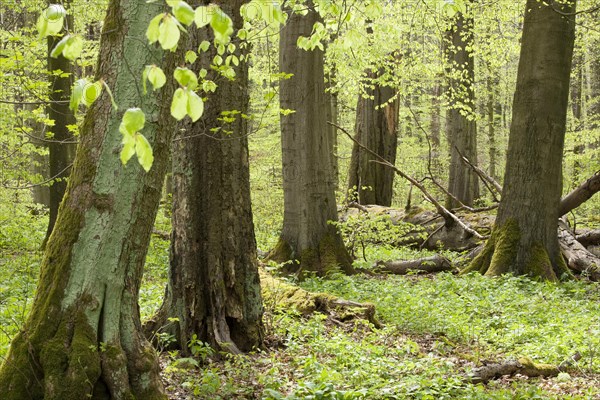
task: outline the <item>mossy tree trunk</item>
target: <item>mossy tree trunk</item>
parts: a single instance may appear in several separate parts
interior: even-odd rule
[[[459,12],[453,17],[452,26],[447,30],[444,44],[448,65],[448,89],[449,106],[447,110],[447,121],[446,126],[450,155],[448,192],[465,205],[472,206],[475,199],[479,198],[479,185],[478,178],[471,168],[462,162],[460,152],[472,162],[477,164],[477,131],[474,117],[475,109],[474,83],[475,79],[473,54],[471,49],[474,45],[473,32],[474,18]],[[451,209],[459,206],[456,200],[449,196],[446,203],[447,208]],[[467,12],[472,12],[468,8]]]
[[[324,81],[324,53],[316,47],[312,52],[297,48],[297,41],[300,36],[310,37],[314,24],[321,19],[311,2],[307,2],[308,12],[305,16],[292,13],[281,32],[280,43],[280,68],[282,72],[294,74],[291,78],[280,81],[280,108],[295,110],[295,112],[281,117],[284,206],[284,220],[279,242],[270,254],[270,259],[279,262],[294,260],[299,261],[287,264],[289,272],[314,271],[320,274],[339,268],[349,273],[352,261],[336,228],[327,221],[337,221],[337,210],[332,169],[333,145],[327,126],[327,104]]]
[[[144,0],[112,0],[108,7],[101,43],[97,79],[103,79],[112,89],[121,110],[113,110],[109,97],[105,92],[90,108],[81,129],[80,142],[73,170],[54,230],[46,245],[38,288],[30,314],[22,330],[14,339],[0,370],[0,392],[6,400],[38,399],[53,400],[87,399],[166,399],[159,377],[159,368],[155,352],[142,334],[137,300],[144,262],[169,156],[173,125],[168,106],[159,109],[158,104],[168,104],[173,92],[173,86],[170,82],[155,96],[149,95],[142,98],[138,83],[145,65],[160,61],[163,53],[139,44],[144,41],[148,21],[162,10],[162,6],[150,5]],[[119,159],[122,138],[119,127],[124,110],[139,105],[147,115],[146,127],[143,132],[153,146],[155,157],[152,169],[146,174],[134,160],[124,167]],[[171,60],[169,67],[164,67],[168,77],[171,73],[176,60]]]
[[[355,128],[355,139],[362,144],[384,158],[393,165],[396,161],[397,135],[399,112],[399,101],[395,98],[396,90],[392,87],[375,83],[385,71],[367,71],[366,93],[359,95],[357,105]],[[349,172],[348,190],[358,192],[358,203],[363,204],[374,204],[384,206],[391,206],[393,194],[393,182],[395,171],[379,163],[373,162],[375,158],[362,149],[355,143],[352,151],[351,168]]]
[[[555,280],[568,271],[561,255],[557,236],[559,203],[562,189],[562,163],[569,89],[569,83],[574,41],[574,23],[575,1],[565,4],[552,0],[544,2],[528,0],[525,14],[524,27],[513,110],[502,199],[492,234],[481,254],[475,258],[467,270],[477,270],[488,275],[498,275],[506,273],[526,274],[551,280]]]
[[[49,157],[49,175],[52,179],[49,188],[49,220],[44,244],[46,243],[55,225],[60,204],[66,191],[67,181],[75,153],[74,137],[69,129],[69,125],[74,125],[76,121],[74,113],[69,107],[69,101],[71,94],[71,87],[73,83],[73,68],[71,62],[61,55],[55,58],[49,55],[61,38],[53,36],[48,36],[48,54],[47,67],[49,74],[50,85],[49,90],[49,104],[46,109],[49,119],[53,121],[53,125],[49,127],[50,139],[48,143]],[[73,32],[73,16],[71,12],[65,19],[66,28]],[[70,8],[71,2],[67,1],[63,4],[67,10]],[[57,75],[55,71],[62,71],[64,74]]]
[[[250,193],[248,143],[248,121],[242,116],[248,113],[249,100],[248,89],[248,63],[242,62],[235,68],[236,78],[232,81],[212,70],[207,78],[218,83],[217,91],[208,95],[203,118],[196,123],[189,121],[183,124],[180,136],[176,138],[174,150],[172,233],[170,271],[165,300],[160,310],[147,327],[147,331],[160,330],[173,332],[183,353],[189,353],[188,345],[193,335],[217,349],[237,353],[251,350],[261,345],[263,332],[262,321],[262,306]],[[240,8],[244,0],[222,2],[221,9],[233,18],[235,29],[240,29],[243,25]],[[191,33],[187,48],[197,48],[203,40],[214,41],[212,33],[205,29]],[[213,46],[209,51],[203,52],[194,66],[195,70],[209,67],[217,53]],[[236,55],[242,55],[238,39]],[[178,322],[170,323],[168,318],[178,318]]]

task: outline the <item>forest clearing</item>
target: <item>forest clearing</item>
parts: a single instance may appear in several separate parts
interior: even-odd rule
[[[282,0],[155,0],[11,0],[0,3],[0,398],[5,400],[354,399],[600,399],[600,109],[600,3],[596,0]]]

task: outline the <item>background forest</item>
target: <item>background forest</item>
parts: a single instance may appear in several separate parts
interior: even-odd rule
[[[410,0],[216,1],[67,0],[59,4],[29,0],[7,0],[0,5],[0,398],[14,399],[449,399],[600,399],[600,197],[594,195],[600,188],[600,5],[595,0],[565,1]]]

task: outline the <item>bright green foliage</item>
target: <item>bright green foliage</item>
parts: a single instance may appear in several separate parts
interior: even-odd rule
[[[101,81],[93,83],[86,78],[83,78],[76,81],[73,87],[70,102],[70,107],[73,112],[76,112],[79,107],[81,103],[89,107],[93,102],[99,98],[102,92],[103,85]]]
[[[166,77],[164,73],[161,68],[155,65],[146,66],[144,70],[142,79],[143,83],[143,90],[145,95],[147,93],[146,80],[147,80],[153,85],[153,90],[157,90],[164,86],[166,82]]]
[[[74,60],[79,57],[83,49],[83,39],[79,36],[65,35],[61,41],[54,48],[51,53],[51,57],[56,58],[62,55],[66,58],[70,60]]]
[[[145,115],[141,109],[137,108],[127,109],[120,125],[119,130],[123,135],[123,146],[120,157],[123,164],[126,164],[133,155],[136,154],[139,162],[146,172],[149,171],[154,160],[152,148],[145,136],[140,133],[145,124]]]
[[[39,33],[40,38],[57,35],[62,29],[64,24],[64,19],[66,16],[66,10],[62,5],[58,4],[51,4],[48,8],[44,10],[38,18],[36,26]]]

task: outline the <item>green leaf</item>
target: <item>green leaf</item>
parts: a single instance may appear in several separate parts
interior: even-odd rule
[[[207,76],[208,71],[206,69],[202,68],[199,72],[199,77],[203,79]]]
[[[190,26],[194,21],[195,17],[195,13],[193,9],[189,4],[184,1],[179,1],[173,8],[173,12],[178,21],[187,26]]]
[[[83,92],[82,100],[83,104],[89,107],[91,105],[99,98],[102,92],[102,84],[101,80],[94,83],[86,82]]]
[[[156,16],[150,22],[146,32],[146,36],[148,39],[150,44],[152,44],[159,40],[159,28],[161,20],[163,19],[166,14],[163,13]]]
[[[192,71],[187,68],[178,67],[174,72],[174,76],[176,80],[180,85],[193,90],[198,87],[198,80],[196,74]]]
[[[189,91],[188,96],[187,109],[187,113],[191,118],[194,123],[203,115],[204,109],[204,103],[202,99],[193,91]]]
[[[106,91],[110,98],[112,106],[115,111],[118,111],[118,106],[115,101],[114,97],[110,88],[106,83],[105,81],[101,79],[99,82],[103,85],[106,90]]]
[[[217,88],[217,87],[216,83],[210,80],[206,80],[205,82],[204,80],[202,87],[205,92],[215,92]]]
[[[51,58],[57,58],[62,54],[67,42],[70,37],[70,35],[65,35],[56,45],[50,54]]]
[[[36,27],[39,33],[40,38],[57,35],[63,28],[64,23],[64,19],[66,15],[66,11],[62,5],[58,4],[52,4],[41,13],[37,20]]]
[[[184,89],[180,88],[174,92],[171,108],[171,114],[174,118],[178,120],[182,120],[187,114],[188,93]]]
[[[152,147],[144,135],[139,133],[135,135],[135,152],[137,155],[138,161],[147,173],[151,168],[154,160]]]
[[[129,135],[133,135],[138,132],[142,130],[145,124],[145,114],[141,109],[137,108],[129,108],[124,114],[120,125],[119,130],[125,136]]]
[[[219,43],[226,44],[230,42],[230,37],[234,30],[233,27],[233,22],[230,17],[226,14],[217,6],[213,6],[214,8],[210,24],[214,32],[215,36],[215,40]]]
[[[164,50],[168,50],[175,51],[180,37],[180,33],[179,28],[176,21],[174,17],[168,14],[163,20],[159,27],[159,31],[158,40]]]
[[[123,165],[127,164],[127,163],[135,153],[135,148],[136,142],[133,135],[125,134],[122,141],[123,147],[120,154],[120,159]]]
[[[82,99],[84,90],[88,83],[88,79],[78,79],[74,84],[72,90],[70,101],[70,109],[75,113],[77,110]]]
[[[206,52],[209,48],[211,43],[205,40],[199,45],[199,47],[198,51],[201,52]]]
[[[83,40],[81,36],[70,36],[66,42],[66,44],[62,53],[65,58],[72,61],[79,57],[83,49]]]
[[[147,78],[153,86],[153,90],[159,89],[165,85],[166,81],[166,77],[164,73],[161,68],[157,67],[156,65],[155,65],[145,67],[148,71],[147,74]]]
[[[211,11],[210,6],[199,6],[195,11],[195,23],[198,28],[202,28],[209,24],[211,21]]]
[[[190,50],[186,52],[185,59],[188,63],[192,64],[196,61],[198,57],[196,53],[196,52]]]

